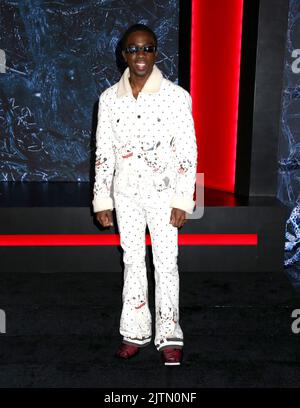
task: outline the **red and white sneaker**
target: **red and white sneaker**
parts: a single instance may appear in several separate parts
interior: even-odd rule
[[[180,365],[182,360],[182,349],[175,348],[169,347],[171,348],[166,348],[161,351],[164,364],[165,365],[169,366],[170,365]]]

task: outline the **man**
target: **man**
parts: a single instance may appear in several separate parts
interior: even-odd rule
[[[177,264],[178,246],[178,229],[186,223],[186,213],[192,213],[194,206],[193,196],[196,178],[197,148],[193,120],[191,112],[191,97],[187,91],[163,77],[162,73],[155,64],[157,53],[157,39],[155,33],[145,25],[137,24],[125,31],[122,42],[122,54],[127,66],[119,82],[106,90],[100,96],[99,103],[93,208],[97,219],[105,228],[113,225],[112,211],[115,206],[123,255],[124,267],[123,305],[120,322],[120,334],[124,337],[117,353],[118,357],[127,359],[137,354],[140,348],[151,343],[151,315],[148,304],[148,287],[145,257],[145,230],[147,224],[150,232],[155,270],[155,348],[160,351],[165,365],[180,365],[182,359],[183,333],[179,323],[179,277]],[[113,200],[110,192],[113,185]]]

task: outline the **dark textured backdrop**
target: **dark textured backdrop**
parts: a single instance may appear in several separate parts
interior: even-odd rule
[[[153,28],[157,34],[159,42],[159,52],[158,65],[170,80],[177,82],[178,48],[178,0],[117,0],[57,1],[28,0],[14,1],[0,0],[0,49],[4,50],[6,55],[6,72],[0,74],[0,181],[89,181],[92,175],[95,145],[94,133],[95,129],[96,103],[101,92],[119,80],[120,74],[117,68],[115,50],[121,35],[128,25],[141,22]]]
[[[284,81],[282,99],[281,130],[281,135],[279,143],[279,149],[278,190],[277,196],[283,203],[291,207],[295,206],[299,199],[300,187],[300,87],[299,83],[300,77],[300,0],[289,0],[289,11],[284,72]]]

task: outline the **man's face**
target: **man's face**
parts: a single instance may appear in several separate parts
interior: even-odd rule
[[[153,66],[156,60],[157,52],[150,53],[140,50],[136,53],[131,54],[126,52],[122,50],[122,54],[129,67],[130,73],[140,77],[147,77],[152,71]],[[136,46],[140,46],[140,47],[148,45],[155,45],[154,39],[150,33],[143,31],[137,31],[130,34],[124,47]]]

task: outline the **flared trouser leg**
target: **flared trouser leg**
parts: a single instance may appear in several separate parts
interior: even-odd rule
[[[124,279],[122,295],[122,299],[123,305],[121,314],[119,331],[123,338],[123,343],[133,344],[142,347],[148,345],[151,341],[151,324],[152,320],[148,302],[148,285],[145,258],[146,251],[145,242],[146,218],[144,209],[139,205],[137,201],[125,196],[115,194],[115,205],[118,227],[120,235],[120,243],[123,250],[124,274]]]
[[[178,254],[178,229],[169,223],[172,209],[165,205],[160,208],[146,208],[146,219],[151,237],[153,259],[155,270],[155,336],[154,343],[156,348],[160,351],[166,347],[182,348],[184,343],[183,338],[183,333],[179,323],[179,275],[177,262]]]

